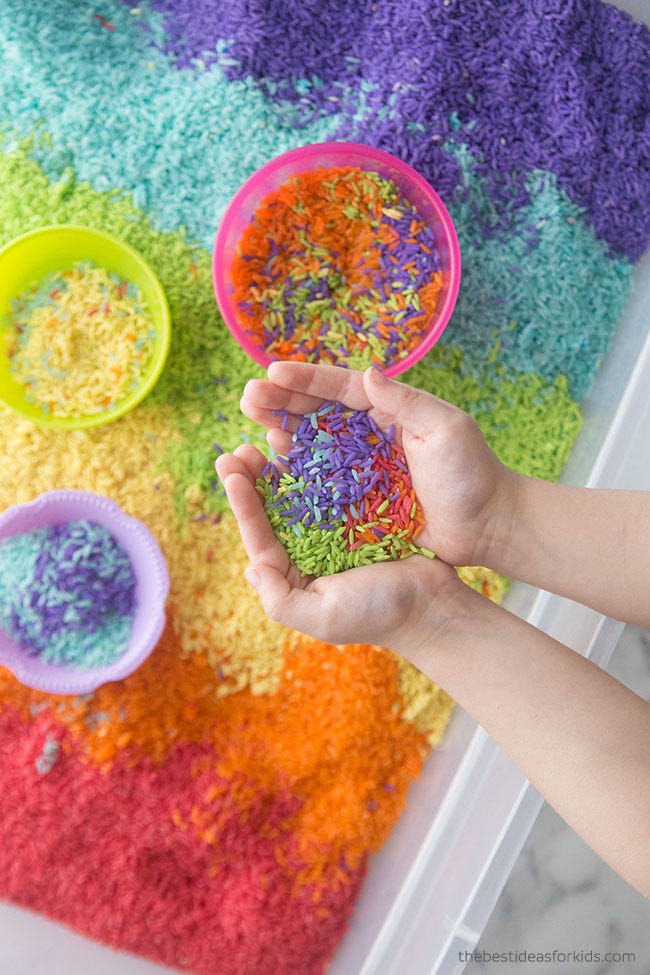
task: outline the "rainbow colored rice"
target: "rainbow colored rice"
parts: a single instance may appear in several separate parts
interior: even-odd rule
[[[413,543],[424,528],[424,517],[414,490],[403,449],[395,441],[393,427],[384,433],[366,410],[353,410],[338,402],[327,402],[316,411],[303,416],[292,438],[293,444],[286,457],[278,458],[287,470],[279,470],[276,464],[268,463],[257,482],[273,530],[303,574],[317,576],[335,573],[357,566],[407,557],[416,552],[434,558],[434,553]]]

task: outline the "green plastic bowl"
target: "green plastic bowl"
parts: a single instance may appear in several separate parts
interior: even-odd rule
[[[0,401],[18,414],[34,422],[53,428],[75,429],[99,425],[116,419],[135,407],[153,388],[163,369],[169,348],[171,330],[169,309],[164,292],[153,270],[133,248],[109,234],[79,226],[61,225],[41,228],[18,237],[0,250]],[[55,417],[44,412],[39,404],[27,401],[25,387],[14,380],[9,368],[9,352],[11,329],[9,316],[11,299],[18,296],[32,284],[55,272],[71,268],[75,263],[87,260],[134,283],[141,291],[155,334],[152,353],[145,367],[139,384],[112,407],[100,413],[76,417]]]

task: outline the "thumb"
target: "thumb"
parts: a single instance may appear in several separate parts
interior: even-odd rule
[[[419,437],[425,437],[440,428],[441,420],[452,411],[457,409],[450,404],[428,393],[405,384],[388,378],[378,368],[370,367],[364,372],[363,381],[366,394],[374,407],[378,410],[388,415],[404,429]]]

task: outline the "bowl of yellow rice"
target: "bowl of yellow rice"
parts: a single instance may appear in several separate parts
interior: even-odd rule
[[[63,225],[40,228],[16,238],[0,250],[0,402],[30,421],[58,428],[92,427],[118,418],[142,401],[154,386],[164,366],[170,343],[170,316],[165,294],[153,270],[133,248],[109,234],[81,226]]]

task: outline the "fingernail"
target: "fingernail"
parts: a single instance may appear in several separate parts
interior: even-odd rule
[[[376,381],[380,383],[388,381],[386,376],[380,368],[376,366],[369,366],[366,371],[371,381]]]

